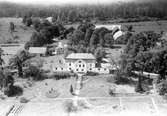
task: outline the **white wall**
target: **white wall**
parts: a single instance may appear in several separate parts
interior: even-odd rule
[[[93,71],[91,72],[95,72],[101,74],[109,74],[109,72],[110,72],[108,68],[93,68]]]

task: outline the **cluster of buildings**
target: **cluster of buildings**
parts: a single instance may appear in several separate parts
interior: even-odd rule
[[[59,55],[53,56],[52,60],[49,61],[48,66],[51,70],[51,71],[56,72],[73,72],[77,73],[79,72],[83,73],[92,72],[100,74],[109,74],[110,72],[110,70],[117,70],[116,65],[112,65],[108,62],[109,63],[101,63],[101,67],[97,67],[96,64],[96,59],[93,54],[89,53],[73,53],[69,54],[67,57],[63,58],[65,57]]]
[[[78,73],[76,72],[81,72],[85,73],[90,72],[100,73],[107,74],[110,72],[108,68],[106,67],[96,67],[96,59],[93,54],[87,53],[72,53],[70,54],[65,58],[62,58],[62,57],[57,60],[59,61],[55,60],[54,60],[53,64],[52,62],[51,65],[53,72],[59,72],[68,71],[66,72],[70,71],[74,72]]]

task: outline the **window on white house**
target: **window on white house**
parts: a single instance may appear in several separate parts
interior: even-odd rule
[[[81,70],[84,71],[84,69]]]
[[[78,69],[75,70],[78,71]]]
[[[71,66],[71,63],[69,63],[69,66]]]
[[[57,70],[57,68],[54,69]]]
[[[81,63],[81,61],[78,62]]]
[[[78,66],[81,67],[81,65]]]
[[[60,69],[63,70],[63,68]]]
[[[92,68],[89,69],[92,70]]]
[[[100,68],[97,69],[100,71]]]
[[[106,68],[104,68],[104,71],[106,71]]]
[[[83,66],[84,67],[85,67],[84,63]]]

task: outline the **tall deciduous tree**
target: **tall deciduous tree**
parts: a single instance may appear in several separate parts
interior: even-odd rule
[[[104,44],[105,42],[105,46],[110,47],[112,47],[114,43],[114,41],[113,37],[111,33],[106,33],[104,37],[104,42],[105,40]]]
[[[28,58],[29,60],[29,56],[27,51],[23,50],[21,51],[19,51],[15,56],[14,54],[14,58],[13,56],[9,61],[9,65],[12,66],[16,66],[18,70],[18,73],[19,77],[23,77],[23,68],[22,70],[23,66],[23,64]]]

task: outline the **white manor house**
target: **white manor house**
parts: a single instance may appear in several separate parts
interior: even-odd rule
[[[96,67],[96,59],[93,54],[89,53],[72,53],[68,55],[65,59],[62,57],[56,56],[56,60],[52,61],[51,66],[53,72],[67,72],[71,71],[76,72],[84,72],[82,73],[90,72],[94,72],[102,74],[109,74],[110,71],[109,68],[105,67]]]

